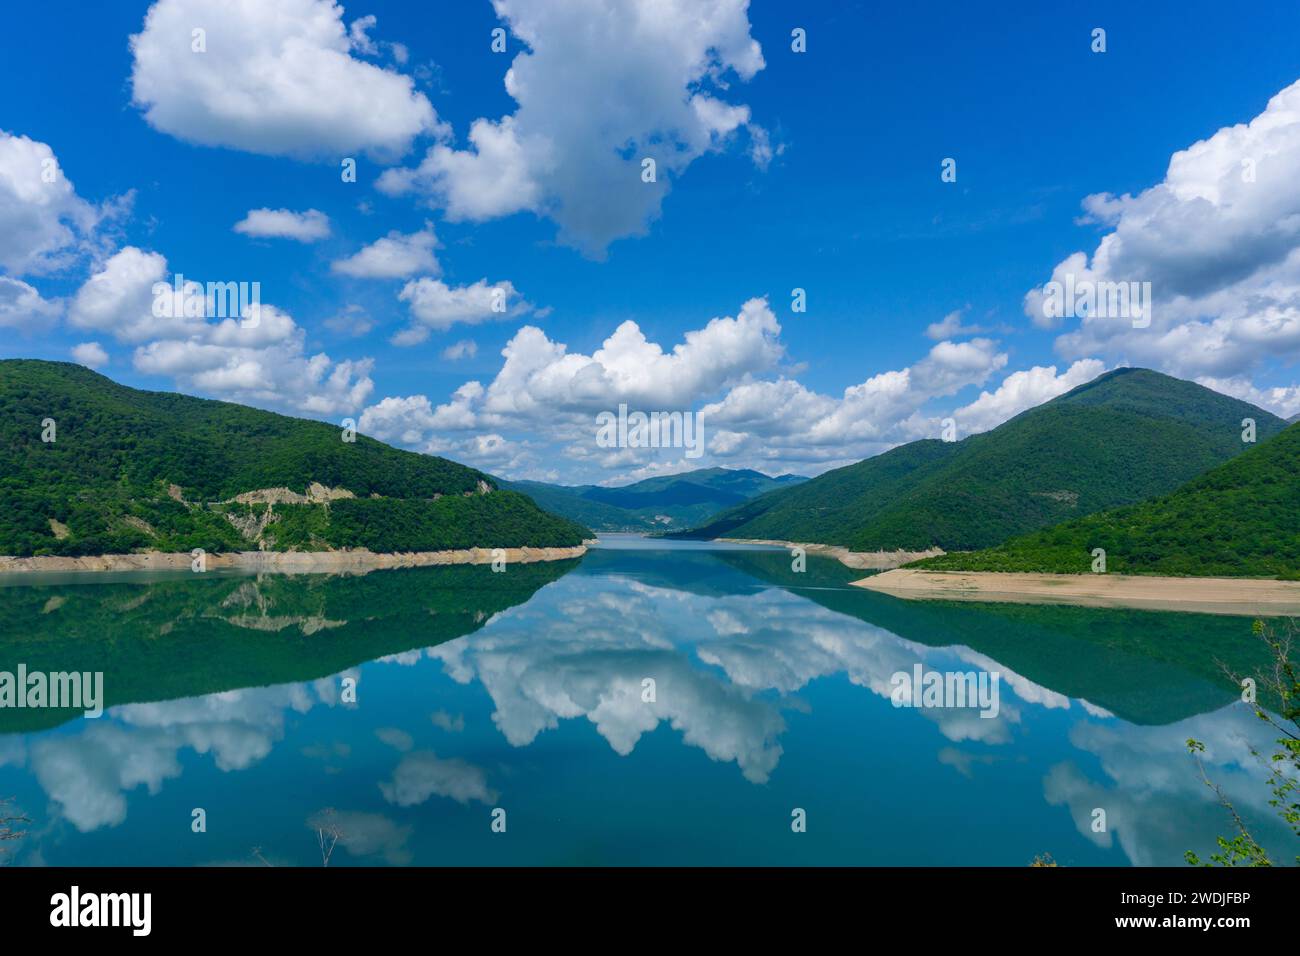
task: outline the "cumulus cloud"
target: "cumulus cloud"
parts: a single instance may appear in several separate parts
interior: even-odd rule
[[[69,264],[81,249],[104,213],[79,197],[61,168],[52,148],[44,143],[0,130],[0,268],[15,275],[44,273],[57,270]]]
[[[431,331],[444,331],[458,323],[471,325],[515,317],[530,310],[531,306],[522,300],[512,283],[506,280],[490,284],[485,277],[468,286],[451,286],[439,279],[424,277],[407,283],[399,294],[399,300],[408,303],[412,322],[391,340],[397,345],[411,345],[426,341]]]
[[[364,151],[382,160],[400,159],[417,135],[440,130],[433,107],[409,77],[358,58],[376,51],[367,31],[376,21],[368,16],[360,29],[351,31],[343,23],[344,8],[331,0],[279,0],[272,4],[245,0],[216,4],[201,0],[157,0],[147,12],[141,32],[130,37],[132,100],[153,128],[190,143],[228,147],[266,155],[338,159]]]
[[[1197,382],[1206,387],[1251,403],[1272,412],[1280,417],[1289,419],[1300,413],[1300,386],[1294,385],[1288,386],[1258,387],[1244,377],[1224,379],[1205,376],[1198,378]]]
[[[908,368],[880,373],[857,385],[846,388],[838,398],[820,394],[789,378],[744,383],[732,389],[719,401],[703,407],[704,418],[711,426],[710,451],[720,458],[768,459],[785,463],[846,463],[873,454],[899,443],[925,437],[937,437],[940,416],[922,414],[922,408],[933,400],[950,396],[971,385],[979,385],[1005,366],[1007,357],[993,340],[980,338],[960,343],[948,341],[935,344],[927,355]]]
[[[76,293],[69,308],[69,321],[75,328],[107,332],[120,341],[135,344],[134,365],[140,372],[171,377],[182,390],[212,395],[234,401],[316,415],[331,415],[359,409],[372,392],[371,360],[333,362],[325,353],[307,354],[305,331],[286,313],[266,303],[244,308],[239,315],[210,320],[214,306],[203,285],[188,278],[180,292],[175,292],[164,256],[128,245],[109,259]],[[161,295],[168,307],[155,309]]]
[[[72,298],[68,314],[70,324],[79,329],[106,332],[123,341],[134,342],[180,327],[181,334],[196,327],[200,323],[184,318],[185,309],[172,310],[175,318],[162,319],[154,316],[154,286],[167,277],[167,264],[164,256],[128,245],[113,255],[84,282]]]
[[[702,461],[680,462],[681,449],[669,452],[674,460],[663,459],[658,450],[597,448],[593,416],[626,403],[631,410],[697,412],[705,423],[710,463],[764,467],[771,471],[816,470],[877,453],[902,441],[937,435],[941,416],[924,412],[927,404],[986,381],[1006,365],[1007,357],[990,338],[940,342],[909,368],[877,374],[835,396],[819,394],[788,376],[762,377],[780,371],[785,354],[778,321],[764,298],[746,301],[735,317],[715,317],[700,329],[688,331],[670,351],[646,338],[636,321],[625,321],[590,355],[573,352],[534,326],[522,326],[502,350],[503,363],[491,383],[466,382],[446,402],[436,405],[425,395],[387,398],[365,410],[361,420],[365,433],[439,454],[493,456],[480,464],[504,461],[517,468],[534,468],[559,449],[573,468],[620,469],[620,474],[647,474],[700,466]],[[515,441],[512,431],[529,433],[531,441]],[[474,440],[454,438],[456,432],[477,432]]]
[[[1096,359],[1084,359],[1076,362],[1059,375],[1056,366],[1038,366],[1008,375],[995,391],[983,391],[975,401],[956,410],[953,416],[962,435],[989,430],[1026,410],[1041,404],[1093,379],[1105,371],[1104,363]]]
[[[85,342],[72,347],[71,354],[75,361],[92,369],[97,369],[107,364],[109,360],[108,354],[98,342]]]
[[[624,3],[584,0],[560,4],[544,0],[495,0],[493,8],[524,48],[513,59],[505,77],[505,90],[518,104],[514,112],[498,119],[478,118],[471,124],[465,149],[441,141],[430,148],[418,167],[387,170],[377,185],[391,194],[418,193],[443,208],[451,219],[478,221],[525,211],[552,218],[558,225],[560,241],[598,257],[614,239],[642,234],[657,214],[672,179],[705,153],[719,148],[742,126],[750,130],[752,158],[761,166],[771,160],[772,148],[765,133],[751,121],[749,107],[720,99],[732,76],[746,82],[765,66],[760,47],[750,35],[746,0],[630,0]],[[642,181],[643,159],[656,161],[656,182]]]
[[[322,240],[330,235],[330,225],[328,216],[318,210],[310,209],[300,213],[285,209],[260,208],[249,211],[243,220],[235,224],[234,231],[251,237],[266,238],[285,238],[306,243]]]
[[[431,226],[415,233],[405,234],[395,230],[362,249],[350,257],[332,262],[331,269],[335,272],[355,278],[391,279],[408,277],[418,272],[440,274],[441,268],[433,252],[439,245]]]
[[[771,367],[783,354],[776,338],[781,327],[764,299],[747,301],[736,317],[713,318],[704,329],[691,331],[669,352],[647,339],[635,321],[624,321],[591,356],[568,352],[565,345],[550,340],[543,331],[530,325],[520,329],[501,352],[505,361],[495,380],[485,389],[478,381],[465,384],[446,403],[434,410],[424,395],[386,402],[402,402],[404,409],[415,413],[420,428],[470,430],[530,421],[540,425],[564,415],[589,419],[598,411],[617,407],[621,401],[641,408],[682,409],[745,375]],[[363,420],[377,420],[384,403],[366,410]]]
[[[1244,376],[1270,360],[1300,356],[1300,182],[1293,172],[1300,164],[1300,81],[1275,95],[1260,114],[1247,123],[1227,127],[1173,155],[1163,181],[1135,195],[1096,194],[1084,199],[1086,218],[1109,228],[1090,255],[1077,251],[1053,270],[1053,281],[1150,282],[1154,306],[1149,328],[1134,328],[1131,318],[1084,314],[1057,338],[1057,352],[1068,359],[1098,356],[1161,368],[1179,376],[1227,379]],[[1043,289],[1033,289],[1025,297],[1026,312],[1041,326],[1057,324],[1042,313]]]
[[[477,344],[472,340],[465,339],[457,342],[444,349],[441,354],[444,359],[452,361],[456,361],[464,358],[472,358],[477,354],[478,348]]]
[[[44,299],[34,287],[20,280],[0,275],[0,328],[16,330],[23,333],[44,332],[52,326],[62,311],[61,303]]]
[[[359,337],[367,335],[374,327],[374,323],[363,308],[354,304],[347,306],[338,313],[324,321],[325,326],[332,331],[342,335],[353,337]]]
[[[964,317],[971,307],[967,305],[959,309],[951,311],[938,322],[928,325],[925,333],[928,338],[936,341],[969,336],[1009,331],[1009,328],[980,325],[968,325],[964,323]]]

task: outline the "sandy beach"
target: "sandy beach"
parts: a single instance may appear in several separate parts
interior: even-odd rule
[[[465,564],[491,564],[494,549],[474,548],[431,552],[378,553],[363,549],[313,552],[283,552],[251,551],[207,554],[207,569],[233,568],[282,573],[362,573],[380,569]],[[130,554],[77,557],[22,557],[0,556],[0,573],[86,571],[190,571],[192,559],[189,553],[144,552]],[[561,560],[580,557],[587,552],[586,544],[574,547],[529,547],[504,549],[506,564]]]
[[[917,552],[901,551],[855,552],[841,546],[762,539],[739,539],[723,537],[716,539],[724,542],[773,546],[788,549],[800,547],[808,554],[834,558],[849,568],[864,570],[886,570],[896,568],[913,561],[944,554],[940,549]]]
[[[1055,604],[1255,616],[1300,616],[1300,582],[1242,578],[1192,578],[1104,574],[1074,575],[983,572],[937,572],[899,568],[853,582],[857,586],[907,599],[932,599],[1039,604]]]

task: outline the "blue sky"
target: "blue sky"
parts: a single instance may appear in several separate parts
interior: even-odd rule
[[[1291,414],[1300,411],[1294,360],[1300,349],[1300,283],[1297,168],[1300,7],[1280,2],[1226,8],[1215,3],[802,4],[730,1],[545,4],[533,0],[427,3],[289,0],[277,5],[167,0],[90,5],[52,1],[23,10],[0,59],[0,283],[0,357],[78,358],[125,384],[208,395],[335,421],[356,417],[366,433],[514,477],[609,483],[705,463],[812,474],[927,435],[953,416],[961,433],[981,430],[1118,364],[1147,364]],[[1142,331],[1095,320],[1035,321],[1025,293],[1062,274],[1152,282],[1156,318]],[[258,330],[151,320],[143,287],[177,272],[201,281],[258,281],[269,312]],[[689,461],[678,450],[596,448],[595,414],[623,403],[646,410],[703,411],[709,452]],[[324,214],[329,234],[309,242],[233,229],[254,209]],[[343,271],[334,265],[389,234],[415,238],[410,265]],[[509,283],[506,315],[485,311],[482,294]],[[642,156],[660,157],[659,183],[639,182]],[[45,157],[57,158],[59,181],[32,183]],[[357,182],[340,180],[343,156],[357,158]],[[491,51],[493,28],[507,29],[506,53]],[[793,288],[806,289],[807,312],[791,312]],[[807,52],[791,51],[792,28],[806,30]],[[1106,29],[1106,52],[1091,51],[1093,28]],[[941,181],[941,161],[956,159],[956,182]],[[469,138],[476,120],[499,149]],[[191,26],[205,29],[205,51],[194,52]],[[1170,158],[1202,141],[1176,170]]]

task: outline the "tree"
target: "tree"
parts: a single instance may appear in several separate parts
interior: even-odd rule
[[[1258,692],[1251,701],[1257,717],[1282,734],[1276,741],[1277,750],[1266,758],[1252,747],[1252,754],[1264,763],[1269,771],[1268,785],[1273,795],[1268,802],[1300,838],[1300,671],[1292,661],[1291,651],[1300,628],[1295,619],[1289,619],[1284,626],[1274,626],[1257,619],[1252,626],[1252,633],[1268,646],[1272,659],[1272,668],[1253,678]],[[1185,858],[1190,865],[1253,866],[1274,866],[1264,847],[1258,843],[1222,789],[1209,779],[1200,756],[1206,748],[1202,742],[1189,737],[1187,745],[1205,784],[1214,791],[1220,803],[1230,814],[1236,833],[1232,838],[1216,837],[1219,852],[1211,854],[1209,862],[1204,862],[1192,851],[1186,851]],[[1280,702],[1276,717],[1259,702],[1266,696]],[[1246,683],[1230,674],[1242,687]]]
[[[10,800],[0,800],[0,842],[12,841],[22,838],[26,831],[19,828],[22,824],[31,823],[30,819],[19,813],[9,813],[6,809],[10,804]],[[0,862],[3,862],[3,850],[0,848]]]

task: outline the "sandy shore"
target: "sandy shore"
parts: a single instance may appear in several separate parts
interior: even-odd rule
[[[863,570],[885,570],[897,568],[904,564],[924,558],[945,554],[939,549],[920,552],[897,551],[855,552],[844,547],[813,543],[801,543],[778,540],[756,539],[739,539],[722,537],[715,540],[726,542],[774,546],[789,549],[796,547],[803,548],[807,554],[831,557],[851,568]]]
[[[1239,578],[1197,578],[1093,574],[1077,575],[980,572],[939,572],[899,569],[852,582],[857,586],[908,599],[937,599],[1038,604],[1056,604],[1256,616],[1300,616],[1300,582]]]
[[[475,548],[432,552],[378,553],[363,549],[317,552],[234,552],[206,555],[207,569],[233,568],[284,573],[361,573],[380,569],[461,564],[491,564],[494,549]],[[146,552],[131,554],[78,557],[22,557],[0,556],[0,573],[20,572],[107,571],[144,570],[148,571],[191,570],[192,557],[187,553]],[[572,559],[586,554],[586,545],[564,548],[504,548],[507,564]]]

